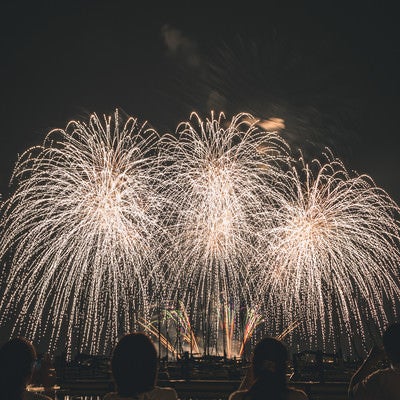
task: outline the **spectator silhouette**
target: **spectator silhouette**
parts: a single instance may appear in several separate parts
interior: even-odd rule
[[[104,400],[132,399],[147,400],[177,400],[177,392],[172,388],[163,388],[156,386],[158,364],[156,348],[148,336],[143,333],[131,333],[123,336],[114,349],[111,361],[111,366],[113,378],[116,386],[117,392],[109,393],[105,395]]]
[[[26,389],[31,380],[33,372],[33,367],[36,360],[36,352],[34,346],[29,341],[22,337],[18,337],[10,340],[3,345],[0,349],[0,395],[1,399],[6,400],[51,400],[49,397],[42,395],[29,392]]]
[[[267,337],[261,340],[255,347],[251,365],[238,391],[234,392],[229,396],[229,400],[263,400],[267,399],[274,400],[308,400],[307,395],[302,391],[288,387],[286,375],[288,356],[287,350],[284,344],[280,341],[274,338]]]
[[[350,399],[371,400],[396,400],[400,399],[400,323],[396,323],[388,326],[382,336],[383,348],[376,345],[372,348],[363,363],[353,376],[350,381],[348,394]],[[387,368],[378,368],[377,363],[387,361],[391,365]]]
[[[44,394],[50,395],[54,390],[54,386],[56,383],[56,373],[52,363],[50,355],[48,353],[44,353],[40,358],[37,363],[33,375],[31,382],[35,385],[42,386],[44,389]]]

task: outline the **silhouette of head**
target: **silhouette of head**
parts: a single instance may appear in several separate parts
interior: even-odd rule
[[[33,345],[29,341],[22,337],[14,338],[5,343],[0,349],[0,376],[2,391],[4,395],[3,387],[8,393],[20,393],[24,391],[32,376],[33,364],[36,359],[36,352]]]
[[[382,338],[385,351],[389,359],[392,363],[396,364],[400,363],[400,323],[395,323],[388,326],[384,333]]]
[[[153,388],[156,380],[157,368],[157,353],[154,345],[148,336],[143,333],[131,333],[123,336],[116,346],[113,352],[111,363],[113,377],[117,387],[117,390],[120,395],[129,396],[145,392]]]
[[[272,374],[285,375],[286,371],[286,364],[288,357],[287,349],[283,343],[276,339],[270,337],[266,337],[259,342],[255,347],[252,361],[253,371],[255,379],[263,378],[267,374]]]
[[[266,337],[259,342],[254,349],[252,361],[252,367],[254,378],[254,382],[250,388],[246,397],[252,400],[264,400],[266,397],[280,399],[285,397],[287,393],[286,368],[286,364],[288,355],[285,345],[278,340],[270,337]]]

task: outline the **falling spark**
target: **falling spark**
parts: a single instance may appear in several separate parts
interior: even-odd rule
[[[3,204],[1,225],[0,258],[4,260],[11,254],[9,272],[0,305],[3,321],[8,316],[16,315],[13,334],[23,334],[33,339],[49,337],[51,351],[55,349],[60,338],[67,341],[67,351],[70,352],[74,336],[82,349],[97,353],[113,346],[118,335],[132,328],[132,313],[146,315],[148,299],[148,276],[155,276],[157,261],[154,257],[160,234],[158,215],[164,203],[154,190],[157,162],[153,154],[158,138],[155,132],[138,123],[136,119],[130,118],[123,124],[116,111],[114,117],[104,117],[104,121],[92,114],[88,124],[72,120],[64,130],[59,129],[49,132],[42,146],[29,149],[18,159],[12,179],[17,183],[15,193]]]

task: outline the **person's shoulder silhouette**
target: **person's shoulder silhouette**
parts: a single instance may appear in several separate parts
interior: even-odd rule
[[[42,395],[29,392],[26,389],[31,380],[32,376],[34,363],[36,360],[36,352],[33,344],[23,337],[18,337],[8,340],[0,349],[0,376],[1,398],[9,400],[51,400],[49,397]]]
[[[382,336],[383,347],[376,345],[372,348],[363,363],[353,376],[350,381],[348,394],[350,399],[381,400],[398,400],[400,397],[400,323],[395,323],[388,326]],[[389,367],[385,368],[380,368],[377,364],[383,361],[389,362]]]

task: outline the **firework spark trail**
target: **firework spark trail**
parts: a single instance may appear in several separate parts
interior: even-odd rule
[[[183,303],[179,302],[179,309],[169,309],[157,310],[155,318],[150,322],[148,322],[144,319],[139,319],[139,325],[144,328],[153,335],[155,339],[160,340],[161,345],[174,356],[179,355],[180,350],[184,350],[179,347],[180,339],[185,343],[190,346],[191,354],[200,354],[200,348],[185,307]],[[174,346],[169,339],[169,334],[165,335],[161,332],[164,331],[168,332],[169,320],[173,321],[173,332],[175,332],[175,337],[177,346]]]
[[[163,309],[150,323],[143,319],[139,321],[139,324],[152,334],[155,339],[160,340],[161,345],[174,355],[179,354],[179,346],[174,346],[169,338],[168,330],[172,327],[172,337],[175,337],[176,343],[180,343],[180,339],[192,349],[191,354],[205,354],[206,350],[199,343],[197,339],[189,317],[183,302],[179,302],[179,309]],[[237,356],[241,357],[244,350],[244,346],[251,337],[257,328],[264,320],[259,312],[255,309],[246,310],[243,331],[239,332],[237,324],[238,321],[234,306],[225,304],[220,312],[219,327],[221,335],[223,335],[216,352],[218,354],[224,354],[228,359]],[[290,331],[298,326],[293,324],[282,333],[282,338]],[[173,321],[173,325],[169,325],[169,321]],[[167,334],[162,333],[167,331]]]
[[[276,339],[283,341],[287,335],[288,336],[291,333],[298,327],[301,325],[301,321],[294,321],[294,322],[285,328],[281,333],[276,336]]]
[[[340,160],[333,158],[332,154],[327,154],[325,164],[314,160],[310,166],[300,157],[298,164],[294,165],[281,185],[283,202],[275,211],[275,227],[266,233],[265,274],[261,290],[268,295],[268,314],[285,325],[290,325],[291,321],[301,318],[305,323],[302,330],[308,341],[315,345],[316,336],[321,333],[326,344],[326,331],[337,337],[340,333],[353,334],[358,331],[364,336],[372,320],[381,332],[390,317],[390,312],[394,313],[400,296],[399,281],[400,254],[399,249],[399,208],[384,190],[377,187],[369,176],[355,174],[351,176]],[[341,332],[332,332],[332,327],[338,325]]]
[[[175,322],[180,330],[182,337],[183,341],[189,344],[192,350],[196,354],[200,354],[199,346],[192,326],[187,312],[185,306],[182,301],[179,302],[180,308],[177,310],[172,310],[169,314]]]
[[[259,312],[255,309],[249,309],[247,312],[246,321],[243,334],[243,338],[238,353],[241,358],[243,355],[246,343],[247,343],[254,333],[257,326],[261,324],[264,320]]]
[[[144,330],[154,337],[155,340],[159,340],[161,345],[169,352],[170,352],[173,357],[177,357],[179,354],[178,350],[176,348],[166,336],[162,334],[158,328],[156,327],[154,322],[148,322],[144,319],[139,319],[138,324],[144,328]]]
[[[80,336],[80,347],[94,353],[113,345],[119,333],[129,330],[132,324],[132,308],[146,314],[148,292],[147,281],[157,263],[153,256],[157,250],[160,231],[158,217],[163,201],[153,189],[157,162],[152,153],[158,140],[156,133],[138,124],[136,119],[130,118],[123,125],[116,111],[114,118],[106,116],[102,122],[94,113],[88,124],[74,121],[70,122],[65,130],[56,130],[49,133],[41,147],[31,148],[19,158],[12,178],[18,183],[15,192],[2,207],[2,235],[0,239],[0,257],[4,260],[7,253],[12,250],[11,265],[6,287],[0,305],[4,317],[19,309],[13,333],[20,333],[36,339],[46,334],[50,335],[50,349],[55,348],[62,332],[66,336],[70,350],[74,336]]]
[[[228,358],[232,358],[234,350],[234,343],[235,321],[235,311],[233,306],[228,304],[224,304],[221,311],[222,315],[221,322],[221,327],[223,335],[223,351],[224,355]]]
[[[165,166],[165,175],[171,177],[164,187],[171,205],[169,226],[171,230],[171,245],[174,249],[167,263],[169,267],[169,287],[173,289],[175,297],[182,299],[189,310],[198,315],[208,315],[214,320],[212,329],[215,333],[218,329],[218,315],[210,316],[218,312],[224,303],[231,302],[240,306],[240,301],[252,301],[253,294],[248,285],[250,264],[259,250],[258,245],[260,241],[259,233],[268,218],[266,209],[272,204],[277,193],[272,184],[275,176],[283,173],[280,164],[288,161],[288,149],[285,142],[276,134],[264,132],[249,122],[250,115],[241,113],[228,122],[222,113],[216,118],[213,113],[210,119],[203,120],[194,112],[189,122],[183,122],[178,126],[176,138],[166,134],[162,139],[162,159]],[[197,302],[202,303],[203,310],[197,310]]]

